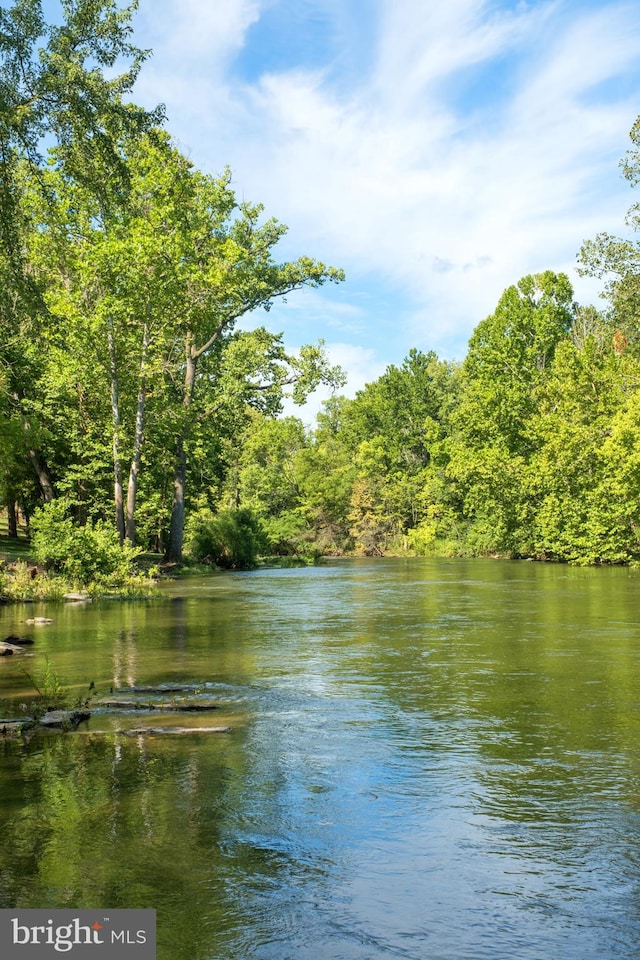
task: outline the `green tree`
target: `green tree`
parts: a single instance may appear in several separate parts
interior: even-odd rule
[[[469,545],[474,552],[529,552],[531,541],[531,506],[524,481],[529,460],[536,449],[537,438],[530,428],[531,419],[538,407],[541,391],[551,371],[556,348],[571,332],[575,310],[571,285],[565,275],[547,272],[525,277],[503,294],[494,313],[477,326],[469,342],[469,350],[463,365],[461,397],[452,420],[452,431],[448,444],[450,460],[447,470],[463,509]]]
[[[428,507],[424,496],[427,485],[433,493],[436,486],[428,484],[428,477],[440,469],[442,439],[446,433],[449,414],[454,401],[457,372],[453,365],[440,361],[432,351],[426,354],[413,349],[400,367],[391,364],[380,378],[360,391],[343,416],[342,437],[350,446],[357,469],[350,515],[353,535],[366,552],[384,552],[390,545],[399,550],[407,547],[407,532],[422,522]]]
[[[2,285],[0,364],[7,380],[6,390],[23,430],[23,445],[46,501],[55,495],[53,479],[40,445],[47,435],[37,420],[33,383],[42,373],[42,323],[46,312],[40,284],[30,262],[30,240],[41,226],[24,198],[36,191],[46,207],[51,201],[45,173],[44,146],[55,145],[54,163],[62,176],[71,182],[82,183],[96,196],[127,194],[127,171],[118,147],[124,132],[135,136],[158,121],[161,111],[150,113],[126,101],[146,53],[130,44],[131,18],[135,3],[121,11],[113,0],[62,0],[61,23],[47,24],[39,0],[17,0],[12,6],[0,8],[0,269]],[[119,74],[113,69],[122,63],[126,68]]]
[[[2,247],[11,264],[19,267],[21,256],[20,231],[21,209],[20,167],[25,164],[37,176],[43,165],[42,142],[53,140],[58,145],[57,162],[65,175],[99,192],[112,174],[126,184],[126,169],[118,152],[118,140],[122,130],[139,132],[158,122],[160,110],[152,114],[124,100],[130,92],[147,53],[130,44],[131,18],[137,6],[135,1],[121,10],[114,0],[62,0],[62,21],[58,24],[46,24],[40,0],[16,0],[12,6],[0,8],[0,213]],[[123,73],[113,75],[114,66],[123,62],[127,65]]]
[[[605,475],[602,448],[618,409],[624,401],[625,385],[629,372],[629,358],[618,356],[610,346],[591,336],[580,344],[570,337],[558,346],[549,378],[540,393],[538,410],[531,420],[529,428],[535,450],[526,467],[522,482],[531,503],[531,553],[536,556],[556,560],[588,562],[611,559],[598,532],[608,511],[601,492]]]
[[[201,476],[193,498],[196,502],[208,480],[220,481],[222,441],[233,425],[242,430],[250,407],[275,415],[287,388],[298,402],[320,382],[340,383],[342,372],[327,365],[321,344],[303,346],[295,356],[286,351],[281,337],[261,327],[251,331],[234,330],[237,318],[257,305],[270,307],[271,297],[303,285],[341,279],[341,272],[307,260],[280,265],[271,260],[270,247],[284,231],[275,221],[259,225],[260,208],[236,204],[228,171],[219,179],[203,176],[174,148],[165,134],[156,131],[125,145],[129,182],[126,205],[104,204],[81,185],[65,179],[57,168],[45,172],[49,203],[44,204],[38,191],[32,192],[32,208],[40,225],[31,238],[30,260],[40,280],[45,306],[46,351],[40,351],[35,408],[53,436],[61,436],[59,490],[87,506],[88,514],[104,514],[105,503],[94,482],[104,491],[108,457],[112,456],[116,525],[121,538],[136,542],[135,515],[143,458],[156,486],[146,483],[146,516],[151,498],[162,513],[167,469],[178,477],[180,496],[173,512],[184,516],[184,483],[188,458]],[[56,421],[56,411],[75,411],[64,432]],[[177,443],[179,461],[169,468],[169,451]],[[124,457],[131,461],[124,499]]]
[[[319,554],[341,554],[351,549],[353,544],[348,516],[351,509],[352,490],[356,472],[353,449],[346,425],[353,401],[341,396],[335,396],[324,402],[322,413],[318,414],[316,427],[311,436],[309,445],[299,452],[296,462],[296,479],[300,492],[300,510],[305,521],[306,537]]]
[[[233,334],[239,319],[259,308],[270,309],[274,300],[302,287],[318,287],[328,281],[337,282],[343,279],[342,271],[305,257],[292,262],[278,263],[273,257],[273,250],[287,229],[273,218],[261,223],[262,206],[237,201],[230,185],[230,176],[229,172],[216,180],[194,173],[192,203],[187,206],[189,221],[182,258],[173,266],[183,290],[181,319],[183,380],[176,411],[175,457],[172,513],[166,559],[180,562],[182,552],[188,455],[194,421],[197,416],[196,389],[198,378],[214,382],[221,376],[256,392],[269,393],[293,382],[293,398],[299,402],[320,383],[339,384],[341,372],[328,367],[321,346],[303,348],[297,358],[287,355],[278,336],[270,336],[264,331],[244,336],[240,343],[246,345],[255,344],[256,336],[269,341],[254,379],[247,380],[243,354]]]
[[[580,274],[606,279],[602,296],[608,300],[609,335],[619,351],[629,346],[637,354],[640,350],[640,327],[638,320],[640,313],[640,242],[631,238],[619,238],[603,231],[595,239],[585,241],[578,256]],[[623,174],[634,188],[640,181],[640,116],[631,128],[630,137],[633,145],[621,163]],[[628,212],[626,222],[631,231],[637,231],[640,227],[640,203],[633,203]]]
[[[504,292],[494,313],[476,327],[470,339],[468,352],[464,362],[465,389],[457,419],[458,426],[468,434],[484,441],[501,440],[513,454],[527,449],[526,422],[537,405],[537,391],[549,370],[557,344],[571,332],[574,314],[573,291],[566,275],[547,272],[525,277]]]
[[[600,471],[598,484],[593,493],[596,508],[591,518],[590,529],[594,545],[586,555],[587,559],[601,559],[616,563],[640,560],[640,390],[635,390],[612,419],[610,428],[599,449]]]
[[[299,454],[309,446],[303,422],[293,416],[275,420],[256,411],[251,418],[243,439],[237,471],[231,471],[237,478],[230,492],[235,501],[244,507],[248,507],[259,520],[268,541],[269,553],[286,555],[304,552],[305,521],[301,509],[301,494],[297,473]]]
[[[116,197],[105,203],[82,186],[68,181],[56,170],[48,173],[49,196],[56,201],[55,214],[34,242],[42,275],[46,275],[45,302],[55,322],[49,343],[71,362],[80,362],[85,369],[86,389],[99,389],[103,403],[94,408],[90,420],[98,434],[77,459],[82,463],[110,438],[116,527],[121,540],[136,541],[136,503],[150,403],[166,409],[165,373],[176,342],[182,291],[173,266],[180,262],[184,247],[184,204],[189,202],[190,164],[173,149],[166,134],[156,131],[125,145],[129,185],[126,203],[118,205]],[[125,459],[130,462],[125,494]]]

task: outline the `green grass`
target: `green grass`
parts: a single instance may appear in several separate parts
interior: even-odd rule
[[[17,539],[9,538],[6,534],[6,523],[3,525],[0,521],[0,561],[13,562],[20,560],[24,561],[28,563],[33,563],[33,559],[30,553],[30,542],[25,538],[21,537]]]

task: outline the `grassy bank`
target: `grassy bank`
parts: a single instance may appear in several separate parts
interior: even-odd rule
[[[96,599],[101,597],[128,598],[141,598],[153,596],[157,589],[154,578],[150,574],[151,566],[148,555],[144,556],[138,573],[110,582],[108,578],[98,581],[84,582],[46,571],[37,566],[30,547],[30,540],[23,534],[17,538],[7,537],[6,519],[0,518],[0,602],[61,601],[67,594],[79,592]]]

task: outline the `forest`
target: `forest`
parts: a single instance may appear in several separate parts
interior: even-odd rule
[[[276,249],[287,227],[234,194],[230,169],[215,178],[200,172],[173,143],[161,109],[146,111],[131,103],[131,92],[147,53],[131,44],[133,5],[123,10],[112,0],[64,0],[62,24],[46,24],[38,0],[20,0],[0,9],[0,495],[9,537],[28,531],[38,563],[76,583],[118,580],[143,550],[169,565],[197,562],[232,568],[252,566],[260,556],[312,561],[324,556],[389,554],[510,557],[592,564],[634,562],[640,558],[640,343],[636,318],[640,296],[640,248],[636,241],[600,234],[577,252],[580,272],[602,279],[602,309],[576,303],[568,276],[550,270],[513,280],[490,315],[475,326],[464,362],[454,363],[416,349],[349,400],[340,394],[345,374],[329,364],[321,341],[291,354],[280,336],[261,326],[247,331],[240,321],[295,290],[344,281],[342,270],[305,256],[281,263]],[[285,395],[300,403],[321,383],[335,390],[312,430],[281,411]],[[640,180],[640,118],[621,169],[632,187]],[[632,205],[626,223],[632,231],[640,226],[640,208]]]

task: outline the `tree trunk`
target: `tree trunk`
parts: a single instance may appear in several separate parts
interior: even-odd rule
[[[29,448],[28,455],[31,463],[38,478],[43,498],[45,502],[52,502],[55,498],[55,493],[52,481],[47,469],[36,450]]]
[[[34,446],[29,443],[29,439],[31,432],[31,427],[29,422],[23,412],[22,417],[22,424],[25,437],[27,454],[38,479],[44,501],[49,503],[55,499],[55,492],[52,481],[47,469]],[[21,398],[17,392],[12,395],[19,405],[21,405]]]
[[[165,555],[165,560],[169,562],[181,563],[182,558],[184,531],[185,492],[187,467],[185,444],[188,434],[188,412],[193,396],[198,356],[193,347],[193,336],[188,333],[186,343],[186,362],[183,404],[184,417],[182,429],[176,440],[176,457],[174,471],[173,501],[168,545]]]
[[[7,528],[8,537],[16,539],[18,536],[18,525],[17,506],[12,491],[9,492],[7,507],[7,515],[8,519]]]
[[[182,555],[184,535],[184,517],[186,470],[186,454],[184,448],[184,440],[181,435],[177,440],[176,451],[176,460],[174,470],[173,499],[169,536],[165,559],[168,562],[181,563]]]
[[[144,419],[146,396],[146,362],[150,338],[149,329],[149,324],[145,323],[144,328],[136,413],[136,419],[133,454],[129,475],[127,493],[126,516],[126,538],[134,547],[136,542],[135,511],[138,477],[141,461],[144,432]]]
[[[120,430],[121,424],[119,404],[119,386],[117,361],[113,328],[113,319],[109,317],[107,334],[110,363],[111,393],[113,436],[114,497],[115,523],[120,543],[124,543],[125,533],[122,462],[119,448]]]

